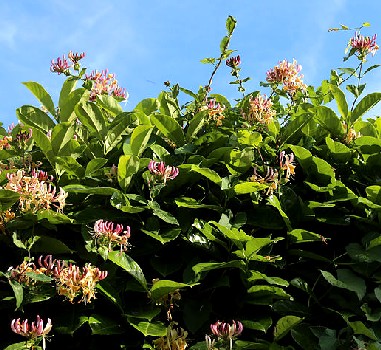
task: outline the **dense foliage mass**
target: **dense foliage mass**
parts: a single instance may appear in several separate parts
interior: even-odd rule
[[[364,95],[363,77],[378,66],[368,66],[367,59],[377,51],[376,37],[364,37],[359,31],[349,40],[345,62],[356,61],[357,67],[333,70],[329,79],[315,88],[304,83],[299,63],[284,60],[264,74],[263,89],[269,90],[268,97],[258,92],[246,93],[244,85],[248,78],[240,79],[240,59],[228,47],[237,21],[230,16],[226,21],[227,34],[221,41],[219,57],[203,59],[214,67],[208,84],[195,93],[168,82],[158,97],[144,99],[130,112],[123,112],[120,102],[127,98],[127,92],[118,85],[115,75],[105,71],[87,74],[81,63],[85,55],[73,53],[51,62],[51,71],[66,77],[56,105],[41,84],[33,82],[24,83],[40,102],[40,107],[25,105],[16,110],[20,124],[1,131],[0,150],[0,308],[0,347],[8,349],[189,349],[198,350],[227,349],[381,349],[381,118],[363,120],[363,116],[381,100],[381,92]],[[211,91],[213,77],[225,62],[242,97],[232,106],[226,98]],[[178,96],[184,93],[190,101],[180,106]],[[332,30],[350,30],[344,26]]]

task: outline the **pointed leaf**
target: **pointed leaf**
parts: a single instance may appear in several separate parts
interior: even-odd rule
[[[29,81],[31,82],[23,82],[23,83],[33,94],[42,104],[49,112],[51,115],[55,116],[56,114],[53,101],[51,97],[47,92],[43,86],[36,82]]]
[[[151,336],[156,337],[161,337],[166,335],[167,333],[167,328],[163,323],[159,322],[153,322],[143,321],[139,318],[133,317],[128,317],[127,319],[130,324],[136,329],[142,333],[145,337]]]
[[[160,114],[156,114],[151,116],[151,121],[159,130],[164,136],[168,138],[175,143],[177,147],[184,145],[184,135],[183,131],[181,127],[176,120],[169,116]]]
[[[211,181],[219,185],[221,185],[222,180],[220,176],[214,171],[208,168],[202,168],[195,164],[192,164],[191,169],[191,170],[200,174],[207,178]]]
[[[189,141],[193,139],[205,124],[206,118],[208,112],[206,111],[201,111],[194,116],[189,123],[189,125],[187,129],[186,138]]]
[[[193,284],[180,283],[170,280],[157,280],[159,281],[155,282],[149,292],[149,295],[152,300],[157,301],[171,293],[179,289],[187,287],[191,287],[195,285]]]
[[[79,88],[72,91],[71,92],[67,91],[75,86],[76,81],[69,81],[67,80],[64,84],[63,89],[62,87],[59,103],[60,112],[59,117],[60,122],[73,122],[77,117],[75,113],[75,108],[80,102],[84,102],[88,101],[90,93],[87,89],[83,88]],[[66,96],[63,94],[70,93]],[[66,82],[67,86],[64,86]]]
[[[20,196],[20,194],[16,192],[9,190],[4,189],[0,189],[0,213],[5,211],[8,209],[19,200]]]
[[[140,125],[136,127],[132,133],[130,140],[130,144],[131,150],[133,155],[140,157],[146,148],[153,130],[153,127],[149,125]]]
[[[348,115],[348,104],[346,100],[345,95],[341,89],[336,85],[331,84],[330,87],[336,102],[338,110],[343,119],[346,120]]]
[[[115,251],[111,251],[108,255],[108,259],[126,271],[133,277],[141,284],[145,290],[148,290],[147,283],[143,272],[139,265],[129,256],[124,253],[125,252]]]
[[[285,316],[278,320],[274,330],[274,336],[276,341],[280,340],[281,339],[288,334],[288,332],[292,329],[303,320],[303,318],[291,315],[287,315],[289,316]]]
[[[38,108],[32,106],[24,105],[16,110],[17,116],[20,122],[27,126],[38,129],[39,130],[46,134],[48,131],[53,129],[55,125],[54,121],[44,112]]]
[[[377,92],[366,95],[361,101],[359,101],[358,103],[355,107],[350,117],[350,122],[351,124],[361,117],[373,107],[381,100],[381,93]]]
[[[54,127],[51,134],[51,146],[53,151],[55,155],[60,155],[60,152],[65,145],[74,137],[74,128],[72,124],[68,122],[61,122]]]
[[[94,133],[99,140],[103,142],[107,134],[107,130],[105,120],[103,115],[101,111],[97,105],[93,103],[87,102],[86,103],[82,103],[76,106],[75,110],[80,121],[87,127],[90,132]]]

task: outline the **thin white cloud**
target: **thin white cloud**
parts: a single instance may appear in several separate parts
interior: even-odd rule
[[[13,22],[3,21],[4,22],[0,22],[0,43],[4,44],[9,48],[14,49],[16,40],[17,28],[15,24]]]

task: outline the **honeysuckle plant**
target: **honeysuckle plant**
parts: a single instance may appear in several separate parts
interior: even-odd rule
[[[378,67],[377,37],[363,35],[368,23],[352,30],[344,26],[331,30],[352,33],[344,61],[351,66],[332,70],[329,77],[316,87],[309,85],[303,76],[301,63],[295,59],[274,58],[275,66],[269,66],[258,91],[247,92],[242,74],[245,58],[230,47],[237,21],[229,15],[219,54],[201,61],[211,65],[211,73],[196,92],[167,81],[159,96],[145,98],[130,111],[124,111],[121,102],[129,96],[108,70],[87,72],[84,53],[71,52],[52,61],[50,69],[56,77],[64,79],[57,103],[37,81],[23,83],[37,98],[39,107],[25,105],[16,110],[20,123],[0,130],[0,325],[2,332],[0,346],[8,350],[37,347],[46,337],[51,325],[28,325],[25,315],[49,315],[54,322],[54,337],[50,338],[49,348],[98,349],[108,348],[201,350],[222,349],[381,349],[381,242],[380,238],[381,178],[381,118],[370,114],[381,99],[381,92],[365,93],[366,77]],[[239,97],[234,103],[218,93],[212,79],[225,71],[234,79],[230,84],[238,86]],[[20,342],[19,335],[26,336],[27,342]]]

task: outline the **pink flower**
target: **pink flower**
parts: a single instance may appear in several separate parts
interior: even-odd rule
[[[74,53],[70,50],[68,54],[68,58],[72,61],[73,64],[77,64],[81,59],[85,57],[85,52],[79,53]]]
[[[66,74],[69,72],[70,65],[69,64],[65,57],[65,55],[64,54],[62,58],[58,57],[56,63],[53,59],[51,62],[51,66],[50,68],[51,72],[55,72],[59,74],[63,73]]]
[[[159,179],[163,181],[164,185],[168,179],[173,179],[178,175],[179,171],[179,169],[175,167],[170,166],[166,166],[164,162],[156,162],[152,160],[151,159],[148,166],[148,170],[152,173],[150,174],[156,175]]]
[[[266,95],[261,96],[260,94],[255,97],[250,99],[249,103],[250,105],[250,109],[248,115],[243,116],[250,122],[258,122],[262,124],[267,125],[272,121],[274,116],[276,115],[276,111],[272,108],[273,104],[271,100],[266,97]]]
[[[295,174],[294,153],[286,154],[285,151],[281,151],[279,157],[280,165],[280,169],[285,170],[286,172],[286,179],[290,179],[288,178],[292,177],[290,176]]]
[[[213,334],[219,338],[221,338],[226,341],[229,341],[230,345],[230,349],[232,349],[233,339],[241,334],[243,330],[243,326],[241,322],[237,321],[237,322],[233,320],[231,324],[223,322],[218,321],[215,323],[210,325],[211,330]]]
[[[95,222],[94,227],[94,236],[101,244],[103,243],[108,244],[109,251],[111,251],[114,245],[120,245],[121,252],[127,250],[128,242],[129,237],[130,239],[130,227],[127,225],[125,231],[123,225],[119,224],[114,224],[113,222],[107,221],[100,219]]]
[[[241,60],[239,55],[235,57],[232,57],[226,60],[226,65],[231,68],[234,68],[238,66],[239,64],[240,66]]]
[[[51,321],[48,317],[48,322],[44,328],[44,323],[38,314],[36,322],[28,323],[28,319],[20,322],[20,318],[16,319],[12,319],[11,326],[12,331],[22,336],[32,339],[36,338],[40,336],[44,336],[49,333],[52,327]]]
[[[354,37],[350,38],[348,46],[349,46],[356,50],[360,59],[364,61],[367,54],[371,53],[373,57],[379,48],[379,47],[376,42],[376,38],[377,38],[376,34],[372,37],[367,36],[365,37],[358,32],[356,32]]]

